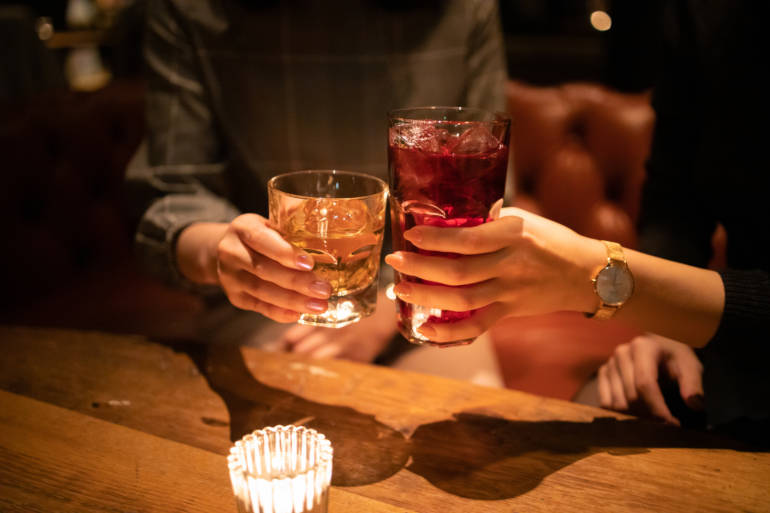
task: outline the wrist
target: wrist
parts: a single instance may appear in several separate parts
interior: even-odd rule
[[[210,285],[215,285],[219,283],[217,268],[217,246],[229,227],[227,223],[213,223],[201,222],[191,224],[182,231],[178,237],[175,252],[178,269],[186,278],[195,283]]]
[[[577,257],[572,298],[572,310],[587,313],[594,313],[600,304],[594,289],[593,280],[597,273],[607,262],[607,249],[601,241],[587,237],[582,237],[580,248],[576,253]]]

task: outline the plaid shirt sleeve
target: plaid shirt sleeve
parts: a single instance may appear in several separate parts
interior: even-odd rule
[[[147,64],[148,89],[146,106],[147,138],[127,169],[127,188],[129,200],[139,221],[135,237],[135,249],[145,268],[168,283],[187,288],[194,286],[179,273],[175,256],[175,241],[184,228],[195,222],[228,222],[240,213],[226,198],[225,174],[227,166],[217,128],[208,101],[193,50],[185,33],[183,25],[170,3],[158,1],[148,3],[147,28],[144,51]]]

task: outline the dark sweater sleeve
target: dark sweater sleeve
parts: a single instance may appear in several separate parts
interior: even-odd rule
[[[743,271],[729,270],[720,271],[725,289],[725,305],[721,322],[717,332],[710,344],[716,346],[731,345],[731,350],[741,353],[747,357],[756,358],[767,360],[770,355],[770,349],[766,343],[768,330],[770,330],[770,273],[761,270]]]
[[[706,400],[706,409],[710,425],[728,430],[732,435],[757,443],[767,444],[766,434],[759,437],[753,435],[759,421],[767,423],[770,416],[770,381],[766,366],[770,352],[768,345],[768,332],[770,328],[770,275],[764,270],[728,270],[720,272],[725,288],[725,305],[722,318],[716,334],[708,344],[698,352],[704,366],[703,382]]]

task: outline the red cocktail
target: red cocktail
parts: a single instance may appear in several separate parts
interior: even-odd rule
[[[502,204],[506,180],[510,120],[507,116],[481,110],[456,107],[429,107],[392,111],[389,116],[389,145],[388,149],[391,196],[391,213],[394,249],[455,258],[455,254],[439,253],[420,250],[404,239],[403,233],[417,224],[444,227],[471,227],[496,219]],[[416,330],[426,322],[436,323],[453,322],[470,317],[474,311],[456,312],[409,304],[397,299],[399,329],[408,340],[415,343],[431,343]],[[396,280],[425,282],[414,278],[397,273]]]

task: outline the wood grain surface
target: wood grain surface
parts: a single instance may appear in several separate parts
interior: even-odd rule
[[[0,392],[0,512],[141,512],[170,511],[211,513],[236,510],[224,456],[167,440],[4,391]],[[329,510],[337,512],[357,512],[396,513],[409,511],[338,489],[333,489],[330,495]]]
[[[290,354],[275,354],[226,346],[162,345],[137,338],[96,333],[0,327],[3,355],[0,361],[0,388],[167,440],[224,455],[234,439],[265,425],[295,423],[311,426],[327,434],[335,446],[334,487],[391,506],[420,512],[475,511],[770,511],[770,454],[748,450],[728,440],[651,423],[601,410],[512,391],[480,387],[441,378],[337,360],[316,361]]]

